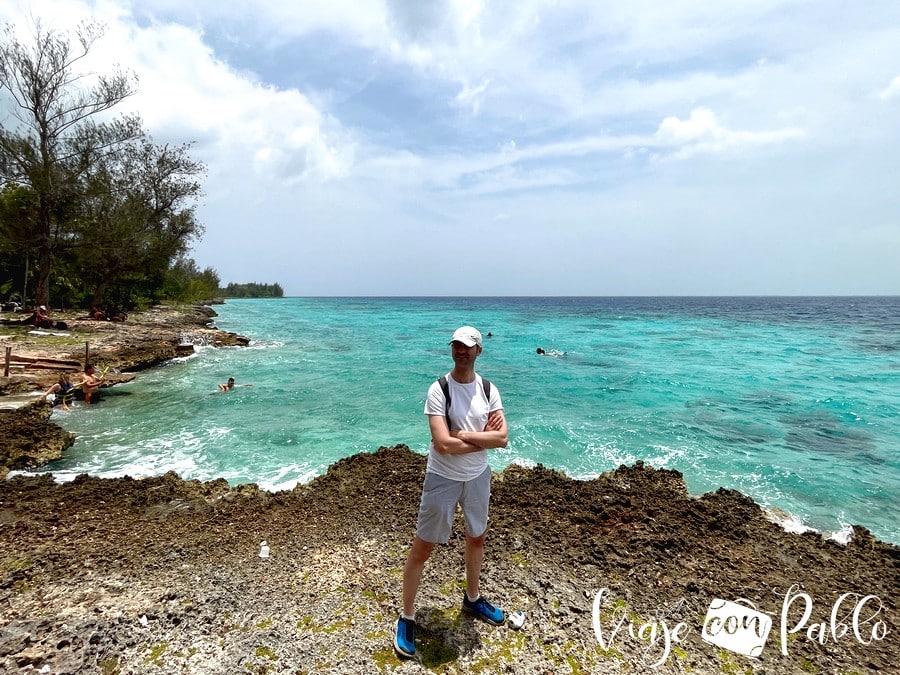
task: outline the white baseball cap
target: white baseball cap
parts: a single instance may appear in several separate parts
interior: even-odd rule
[[[471,347],[475,345],[482,346],[482,335],[478,330],[470,326],[464,326],[459,328],[454,332],[450,342],[450,343],[459,341],[468,347]]]

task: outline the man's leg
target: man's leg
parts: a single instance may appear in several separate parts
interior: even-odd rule
[[[473,600],[479,597],[480,578],[484,556],[484,547],[487,530],[490,493],[491,473],[490,468],[486,467],[482,474],[476,478],[466,482],[460,501],[464,514],[466,529],[465,562],[466,570],[466,589],[468,597]]]
[[[494,605],[480,594],[480,576],[484,554],[485,533],[478,537],[474,537],[467,535],[465,556],[466,566],[466,593],[463,600],[463,609],[473,614],[492,625],[500,625],[505,621],[506,617],[505,611]]]
[[[434,549],[435,542],[447,543],[451,530],[454,513],[465,483],[444,478],[432,472],[427,472],[424,480],[417,521],[416,533],[403,570],[403,613],[410,619],[413,615],[416,595],[420,584],[425,563]]]
[[[413,541],[403,571],[403,588],[402,592],[403,610],[397,622],[394,634],[394,647],[398,654],[405,658],[412,658],[416,655],[415,638],[415,599],[420,583],[425,563],[433,549],[434,545],[416,536]]]
[[[417,523],[417,532],[409,551],[403,570],[402,613],[397,623],[394,636],[394,647],[398,654],[406,658],[415,657],[415,599],[420,585],[425,564],[434,548],[434,542],[447,542],[451,531],[453,515],[463,484],[458,481],[452,481],[430,472],[426,472]]]
[[[403,588],[402,592],[403,612],[407,617],[414,617],[415,600],[422,576],[425,563],[433,550],[434,544],[415,536],[403,569]]]
[[[505,621],[505,612],[482,597],[480,593],[480,578],[484,556],[484,546],[487,530],[491,473],[487,467],[479,477],[466,483],[462,502],[466,526],[466,547],[465,552],[466,574],[466,594],[463,601],[463,608],[495,626],[501,624]],[[472,536],[473,531],[480,534]]]
[[[476,599],[480,596],[480,577],[484,555],[484,544],[486,536],[486,532],[476,538],[466,534],[465,558],[466,576],[466,590],[469,598]]]

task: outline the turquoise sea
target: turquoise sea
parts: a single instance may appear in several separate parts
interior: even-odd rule
[[[476,368],[500,389],[510,426],[510,447],[492,452],[491,465],[497,471],[512,463],[548,466],[582,479],[637,461],[681,471],[691,492],[697,495],[723,486],[740,490],[780,515],[786,525],[846,536],[849,524],[863,524],[882,540],[900,542],[900,298],[290,298],[266,300],[231,300],[217,307],[216,326],[251,337],[250,348],[199,348],[195,355],[140,374],[134,382],[105,390],[100,405],[53,412],[55,421],[79,437],[64,459],[44,468],[63,481],[85,472],[96,476],[154,476],[172,470],[189,479],[225,478],[232,483],[253,482],[273,491],[311,480],[341,457],[400,443],[424,453],[429,441],[422,405],[429,384],[452,367],[447,341],[455,327],[469,323],[490,334]],[[217,385],[232,375],[240,386],[227,394],[217,393]],[[536,347],[566,353],[539,357]]]

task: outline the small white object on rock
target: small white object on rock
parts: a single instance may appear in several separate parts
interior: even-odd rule
[[[270,553],[270,548],[265,540],[260,543],[259,558],[268,558]]]
[[[516,611],[511,613],[508,617],[508,623],[510,627],[515,630],[520,630],[523,626],[525,622],[525,616],[524,612],[520,611]]]
[[[149,622],[146,616],[147,615],[142,615],[139,620],[139,622],[143,627],[147,627]]]

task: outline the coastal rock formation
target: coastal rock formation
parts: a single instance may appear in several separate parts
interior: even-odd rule
[[[120,323],[76,318],[68,321],[72,333],[80,335],[80,341],[65,350],[57,347],[57,351],[70,358],[84,360],[84,343],[88,343],[92,362],[108,366],[115,371],[137,372],[163,363],[182,354],[178,350],[179,345],[248,346],[249,338],[220,330],[209,324],[217,314],[209,307],[197,305],[178,307],[156,306],[146,311],[130,315],[128,321]]]
[[[251,342],[247,337],[220,330],[210,323],[217,314],[211,308],[199,305],[176,306],[157,306],[145,311],[131,314],[125,322],[96,321],[79,314],[62,314],[68,327],[65,332],[35,331],[29,326],[5,326],[4,345],[11,347],[15,355],[35,359],[46,357],[60,361],[83,364],[87,358],[98,367],[108,369],[110,377],[122,372],[140,372],[184,354],[178,348],[189,345],[208,345],[217,347],[246,346]],[[8,378],[0,377],[0,395],[45,388],[54,382],[60,369],[48,369],[35,366],[14,371]]]
[[[527,621],[521,632],[476,622],[458,611],[463,590],[462,523],[458,517],[450,543],[437,549],[427,565],[417,607],[419,661],[400,661],[391,649],[391,633],[398,609],[402,566],[414,529],[425,458],[402,445],[347,457],[308,484],[273,494],[251,485],[230,488],[225,481],[185,481],[172,474],[143,480],[82,478],[56,485],[49,476],[0,480],[0,669],[4,672],[105,673],[348,673],[409,672],[476,673],[894,673],[900,660],[898,613],[900,549],[876,540],[861,527],[846,547],[815,534],[788,534],[771,522],[753,501],[730,489],[692,498],[679,472],[625,465],[590,481],[576,481],[550,469],[512,466],[494,476],[491,518],[482,591],[504,608],[525,610]],[[760,656],[754,659],[701,638],[721,601],[753,605],[773,622]],[[269,558],[259,556],[262,540],[271,548]]]
[[[0,479],[4,479],[11,469],[19,469],[38,466],[60,458],[63,451],[74,443],[75,435],[50,422],[51,410],[50,404],[44,399],[40,398],[20,408],[14,409],[0,409],[0,468]]]
[[[65,331],[33,331],[33,327],[7,323],[3,329],[9,333],[3,343],[11,348],[15,355],[32,362],[18,367],[6,377],[0,376],[0,397],[29,392],[36,395],[22,406],[0,406],[0,480],[12,469],[37,466],[59,458],[62,452],[73,444],[75,437],[50,421],[50,408],[39,394],[56,381],[60,371],[69,371],[74,382],[80,382],[80,366],[86,357],[104,371],[104,388],[133,380],[136,373],[193,351],[193,345],[232,346],[248,346],[249,338],[221,330],[209,324],[217,313],[207,306],[189,305],[177,307],[157,306],[145,312],[134,313],[124,322],[95,321],[78,314],[58,314],[68,327]]]

